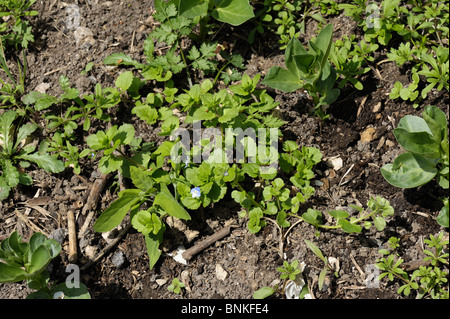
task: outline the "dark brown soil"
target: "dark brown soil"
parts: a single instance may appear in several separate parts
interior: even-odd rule
[[[395,211],[384,231],[366,230],[357,235],[349,235],[341,231],[316,231],[311,225],[300,223],[292,229],[285,242],[284,257],[279,254],[279,232],[271,222],[256,236],[248,232],[245,220],[238,217],[239,207],[230,196],[206,209],[192,212],[192,221],[185,224],[173,222],[165,233],[164,254],[153,270],[149,269],[145,243],[142,235],[131,229],[117,246],[81,274],[83,283],[87,286],[93,298],[226,298],[250,298],[258,288],[279,283],[279,274],[276,270],[283,262],[283,257],[290,261],[296,259],[306,263],[305,277],[315,298],[346,299],[364,298],[394,299],[405,298],[396,293],[400,283],[381,282],[378,288],[369,288],[365,280],[379,255],[378,251],[392,235],[401,238],[401,257],[407,261],[423,258],[423,239],[443,231],[448,240],[448,229],[440,228],[435,219],[441,207],[439,187],[433,184],[407,191],[390,186],[381,176],[379,168],[394,159],[401,151],[392,133],[400,118],[407,114],[421,115],[422,108],[414,109],[411,104],[389,100],[388,94],[396,81],[407,76],[392,62],[377,64],[378,72],[371,71],[363,77],[364,90],[358,91],[351,87],[344,88],[338,100],[329,110],[331,118],[324,122],[307,113],[310,103],[302,92],[286,93],[270,91],[279,103],[280,114],[287,123],[282,129],[285,138],[297,141],[301,145],[318,147],[325,158],[316,168],[316,194],[307,204],[324,212],[353,204],[365,206],[370,197],[379,195],[389,200]],[[92,92],[96,83],[112,87],[118,71],[102,65],[102,59],[114,52],[123,52],[138,60],[144,60],[142,44],[152,27],[152,0],[126,1],[79,1],[81,17],[80,25],[93,31],[93,43],[76,45],[73,29],[68,28],[66,6],[72,1],[38,1],[34,7],[40,14],[31,20],[36,39],[28,54],[29,69],[27,87],[32,90],[41,83],[49,83],[48,94],[61,94],[57,79],[63,74],[83,93]],[[38,169],[31,171],[34,183],[31,187],[18,186],[7,200],[0,203],[0,235],[8,235],[16,229],[27,239],[34,231],[15,214],[16,210],[25,213],[27,203],[35,196],[47,199],[39,206],[51,214],[47,217],[32,208],[27,217],[47,234],[67,228],[67,209],[77,201],[86,199],[89,188],[98,176],[96,162],[85,160],[79,177],[69,170],[54,176]],[[243,32],[238,28],[223,27],[218,39],[234,44],[234,48],[247,60],[247,74],[266,73],[271,66],[283,64],[284,58],[275,39],[259,38],[251,48],[239,34]],[[169,254],[182,244],[187,248],[224,227],[230,222],[234,223],[231,233],[194,257],[187,265],[178,264]],[[330,273],[321,292],[318,288],[317,277],[324,264],[304,244],[304,239],[312,240],[327,256],[339,259],[340,268],[338,278]],[[92,226],[83,242],[78,265],[88,262],[85,246],[100,250],[107,244],[100,234],[94,233]],[[24,283],[0,284],[0,299],[24,298],[31,291]],[[64,281],[66,275],[68,239],[66,235],[61,255],[53,262],[52,280]],[[349,18],[339,16],[333,19],[336,37],[357,33],[356,26]],[[117,179],[111,178],[102,194],[98,209],[105,209],[116,197]],[[423,105],[434,104],[448,114],[449,92],[433,92]],[[149,140],[158,141],[157,128],[144,127],[137,119],[131,119],[139,132]],[[176,276],[187,284],[181,296],[168,291],[167,287]],[[343,167],[335,170],[324,163],[335,155],[343,159]],[[121,252],[127,261],[119,269],[114,266],[112,258]],[[79,74],[90,61],[96,64],[88,75]],[[305,39],[313,35],[317,24],[310,22]],[[218,266],[227,273],[226,279],[219,279],[215,273]],[[377,62],[386,59],[385,52],[381,52]],[[82,216],[78,225],[84,224]]]

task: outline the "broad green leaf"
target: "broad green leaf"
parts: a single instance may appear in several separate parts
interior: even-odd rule
[[[18,267],[10,266],[0,262],[0,281],[1,283],[12,282],[17,282],[21,281],[25,279],[27,275],[26,271]]]
[[[298,59],[294,58],[297,57],[304,56],[308,55],[308,53],[301,43],[297,38],[293,37],[289,42],[286,48],[285,55],[285,61],[286,67],[291,73],[295,74],[298,79],[302,76],[299,70],[304,70],[300,68],[303,64],[301,62],[297,66]],[[302,71],[306,74],[308,73],[307,69],[306,71]]]
[[[264,299],[270,296],[276,292],[277,291],[273,288],[269,287],[264,287],[262,288],[261,288],[254,293],[253,296],[254,299]]]
[[[161,184],[161,188],[159,193],[155,197],[154,201],[154,205],[158,205],[162,207],[166,213],[177,218],[187,220],[192,219],[185,209],[178,203],[169,190],[165,184]]]
[[[99,217],[95,223],[94,226],[95,231],[100,232],[105,232],[109,231],[120,224],[125,216],[131,208],[139,202],[143,200],[143,197],[139,194],[141,194],[141,190],[137,189],[129,189],[119,193],[119,198],[110,205]]]
[[[351,223],[347,220],[345,219],[340,219],[338,222],[338,223],[342,228],[342,230],[348,233],[360,233],[362,230],[363,229],[359,226]]]
[[[41,111],[48,108],[54,104],[58,102],[58,100],[56,97],[42,93],[37,91],[33,91],[28,94],[23,98],[23,102],[27,105],[35,104],[34,105],[34,107],[36,111]]]
[[[402,147],[406,150],[415,153],[434,158],[439,158],[440,156],[439,152],[440,148],[439,144],[433,139],[431,134],[427,132],[409,132],[402,128],[396,128],[393,132],[397,140]]]
[[[341,210],[335,210],[327,212],[336,219],[347,218],[349,215],[349,213],[345,211]]]
[[[400,155],[396,158],[392,164],[387,164],[381,168],[381,172],[384,178],[392,185],[401,188],[414,188],[425,184],[432,180],[437,175],[437,170],[434,164],[428,159],[420,155],[407,152]]]
[[[439,214],[436,219],[437,223],[443,227],[449,227],[449,204],[447,203],[441,210]]]
[[[27,123],[19,128],[16,139],[16,143],[14,144],[14,148],[17,148],[20,143],[37,129],[39,127],[36,125],[31,123]]]
[[[147,252],[149,257],[149,265],[150,269],[153,269],[161,254],[161,250],[159,248],[160,245],[163,241],[163,234],[165,230],[165,225],[163,224],[161,229],[160,230],[157,235],[151,233],[145,236],[145,240],[147,248]]]
[[[150,106],[151,105],[144,104],[143,105],[139,105],[135,106],[132,110],[132,113],[137,115],[140,119],[145,121],[147,124],[151,125],[155,123],[158,119],[158,111]]]
[[[148,172],[143,170],[144,169],[135,166],[131,166],[130,169],[130,176],[132,181],[135,186],[144,192],[146,192],[151,188],[153,187],[153,180]]]
[[[58,173],[62,172],[65,168],[65,166],[63,162],[57,159],[57,157],[53,155],[45,154],[41,154],[37,153],[29,154],[25,154],[18,156],[17,157],[17,158],[22,159],[36,163],[38,166],[48,172],[54,173]]]
[[[132,71],[125,71],[118,76],[115,82],[115,84],[116,86],[124,91],[128,90],[128,89],[131,85],[133,82],[133,75]]]
[[[377,230],[379,231],[383,231],[386,226],[386,222],[384,218],[380,216],[376,216],[375,218],[374,216],[374,224]]]
[[[403,129],[409,132],[426,132],[430,134],[432,134],[432,133],[425,120],[424,119],[417,116],[409,115],[407,115],[402,118],[401,118],[397,127],[398,128]]]
[[[207,14],[208,6],[208,1],[202,0],[175,0],[174,2],[176,5],[178,9],[178,13],[179,15],[189,19],[193,19],[204,15]]]
[[[430,105],[425,107],[423,114],[423,118],[426,122],[431,131],[435,141],[439,143],[447,137],[447,126],[448,128],[447,119],[445,113],[435,106]]]
[[[307,212],[305,212],[302,216],[303,219],[307,222],[315,226],[321,225],[323,223],[322,220],[322,213],[319,211],[314,209],[308,208]]]
[[[322,54],[321,55],[322,61],[320,61],[321,63],[321,68],[323,68],[324,64],[327,60],[331,47],[332,42],[333,26],[332,24],[329,24],[320,32],[315,41],[311,42],[314,43],[309,45],[315,46],[320,50]]]
[[[254,17],[253,7],[250,5],[249,0],[214,0],[215,6],[211,14],[214,18],[218,20],[232,25],[237,26]]]
[[[262,84],[268,85],[269,87],[280,90],[286,92],[293,92],[299,89],[303,86],[299,78],[293,73],[285,69],[281,68],[277,66],[275,66],[269,69],[268,73],[262,82]]]
[[[40,245],[37,249],[33,251],[32,256],[31,254],[30,266],[28,269],[28,273],[30,274],[39,273],[43,270],[44,270],[52,258],[50,253],[48,249],[44,245]]]

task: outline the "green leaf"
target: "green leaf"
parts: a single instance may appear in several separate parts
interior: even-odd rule
[[[430,134],[432,134],[432,133],[425,120],[424,119],[417,116],[410,115],[406,115],[401,119],[400,120],[398,125],[397,128],[403,129],[409,132],[426,132]]]
[[[439,146],[438,142],[433,139],[431,134],[427,132],[409,132],[402,128],[396,128],[393,132],[397,140],[402,147],[406,150],[415,153],[423,155],[429,157],[439,158],[440,154],[439,153],[440,146]]]
[[[126,71],[122,73],[121,73],[116,80],[115,83],[116,86],[124,91],[128,90],[128,89],[131,85],[133,82],[133,75],[132,71]]]
[[[374,216],[374,224],[377,230],[379,231],[383,231],[386,226],[386,222],[384,218],[380,216],[376,216],[375,218]]]
[[[58,173],[62,172],[65,168],[65,167],[64,163],[56,158],[56,156],[45,154],[34,153],[32,154],[24,154],[16,157],[18,158],[33,162],[35,163],[41,168],[48,172],[54,173]]]
[[[16,143],[14,144],[14,148],[17,148],[22,141],[23,140],[25,139],[37,129],[39,127],[36,125],[31,123],[27,123],[19,128],[16,139]]]
[[[8,265],[4,264],[5,263],[0,262],[0,281],[1,283],[14,282],[18,282],[24,280],[27,276],[27,272],[21,268]]]
[[[39,273],[43,270],[44,270],[52,258],[49,250],[44,245],[40,245],[37,249],[33,251],[30,262],[31,264],[29,268],[28,269],[28,273],[30,274]]]
[[[204,16],[207,12],[208,8],[208,1],[199,0],[201,1],[196,0],[192,1],[193,0],[175,0],[174,2],[176,5],[178,9],[178,13],[179,15],[189,19],[193,19],[200,16]]]
[[[135,186],[144,192],[146,192],[151,188],[153,187],[153,180],[151,177],[149,172],[145,171],[141,168],[135,166],[131,166],[130,169],[130,176],[132,181]]]
[[[345,211],[341,210],[335,210],[327,212],[336,219],[347,218],[349,215],[349,213]]]
[[[324,267],[320,273],[318,279],[318,284],[319,290],[322,290],[322,288],[327,272],[328,268],[326,267]]]
[[[321,225],[323,223],[322,220],[322,213],[319,211],[314,209],[308,208],[307,212],[305,212],[302,216],[303,219],[307,222],[315,226]]]
[[[169,190],[165,184],[161,184],[161,189],[159,193],[155,197],[154,201],[154,205],[158,205],[162,207],[166,213],[177,218],[187,220],[192,219],[185,209],[178,203]]]
[[[253,8],[250,4],[248,0],[214,0],[215,7],[211,13],[212,17],[218,20],[232,25],[237,26],[254,17]]]
[[[423,114],[423,118],[426,122],[431,131],[435,141],[439,143],[447,138],[447,126],[448,128],[447,119],[445,113],[435,106],[430,105],[425,107]]]
[[[312,242],[306,239],[304,239],[304,241],[310,250],[317,256],[325,263],[327,263],[327,260],[322,253],[319,247]]]
[[[16,167],[14,167],[11,161],[11,160],[6,159],[3,164],[3,174],[2,176],[8,187],[14,187],[18,185],[20,180],[19,179],[19,172]]]
[[[293,92],[299,89],[303,86],[298,77],[293,73],[287,70],[277,66],[274,66],[269,69],[268,73],[262,82],[262,84],[268,85],[269,87],[280,90],[286,92]]]
[[[401,188],[414,188],[425,184],[432,180],[437,175],[437,170],[434,164],[428,159],[426,157],[408,152],[400,155],[396,158],[392,164],[387,164],[381,168],[381,172],[384,178],[392,185]]]
[[[134,60],[130,57],[127,55],[123,53],[114,53],[104,59],[103,63],[107,65],[124,65],[133,66],[139,69],[143,68],[145,65],[138,62]]]
[[[449,228],[449,204],[447,203],[441,210],[439,214],[436,219],[437,223],[443,227]]]
[[[342,228],[342,230],[348,233],[360,233],[362,230],[363,229],[359,226],[351,223],[347,220],[345,219],[340,219],[338,222],[338,223]]]
[[[265,287],[261,288],[255,292],[254,291],[253,298],[256,299],[264,299],[270,296],[276,292],[277,291],[273,288],[269,287]]]
[[[141,210],[136,213],[132,216],[131,222],[134,228],[140,232],[145,235],[152,233],[156,235],[159,231],[161,229],[162,225],[161,221],[157,214],[153,213],[148,210]]]
[[[149,259],[149,266],[152,270],[156,263],[159,259],[161,255],[161,251],[159,248],[160,244],[162,244],[163,240],[163,234],[165,230],[165,225],[163,224],[160,230],[156,235],[152,233],[149,234],[145,236],[145,240],[147,248],[147,251]]]
[[[48,108],[54,104],[58,102],[58,100],[56,97],[45,94],[37,91],[33,91],[28,94],[23,98],[23,102],[27,105],[31,105],[34,104],[34,107],[36,111],[41,111]]]
[[[95,223],[94,226],[95,231],[100,232],[106,232],[118,226],[122,221],[125,216],[132,207],[145,198],[141,194],[141,190],[137,189],[129,189],[123,191],[119,193],[119,198],[110,205],[100,216]]]

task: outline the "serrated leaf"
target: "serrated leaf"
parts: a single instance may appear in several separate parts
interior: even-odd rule
[[[147,172],[140,168],[135,166],[131,166],[130,169],[130,173],[131,179],[134,185],[141,190],[145,192],[146,192],[151,188],[153,187],[153,180],[148,172]]]
[[[57,159],[58,158],[54,155],[34,153],[32,154],[24,154],[17,157],[18,158],[33,162],[39,166],[41,168],[48,172],[54,173],[58,173],[62,172],[65,168],[65,166],[63,162]]]
[[[142,69],[145,65],[138,62],[134,60],[130,57],[127,55],[123,53],[114,53],[106,57],[103,61],[103,63],[107,65],[124,65],[133,66],[139,69]]]
[[[59,101],[58,100],[57,98],[37,91],[33,91],[28,94],[23,98],[23,102],[27,105],[31,105],[34,104],[34,107],[36,111],[41,111],[48,108]]]

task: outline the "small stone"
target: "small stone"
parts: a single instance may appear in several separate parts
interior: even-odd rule
[[[326,162],[327,165],[332,168],[336,171],[337,171],[343,167],[343,162],[342,158],[338,156],[334,156],[334,157],[329,158]]]
[[[162,286],[167,283],[167,280],[165,279],[157,279],[155,280],[158,285],[161,286]]]
[[[119,250],[119,251],[114,254],[111,259],[111,260],[113,264],[116,268],[121,268],[124,264],[126,260],[124,255],[122,251]]]
[[[74,34],[75,39],[77,47],[78,46],[85,47],[89,47],[94,45],[95,44],[94,33],[89,29],[88,28],[79,26],[75,29]]]
[[[361,142],[369,142],[373,140],[375,136],[376,131],[375,128],[371,127],[369,127],[361,133],[361,139],[360,137]]]
[[[381,106],[382,106],[381,102],[379,102],[373,106],[372,112],[375,113],[379,112],[381,110]]]
[[[65,229],[63,228],[59,228],[52,231],[52,232],[49,237],[52,239],[56,240],[57,242],[61,244],[63,243],[67,233],[69,232]]]
[[[220,280],[224,281],[228,276],[228,274],[223,268],[220,264],[217,264],[215,269],[216,273],[216,277]]]
[[[43,82],[39,84],[35,87],[35,91],[37,91],[41,93],[45,93],[46,91],[50,86],[48,83]]]
[[[89,245],[85,247],[85,253],[88,258],[92,260],[94,259],[96,255],[98,250],[97,247]]]

